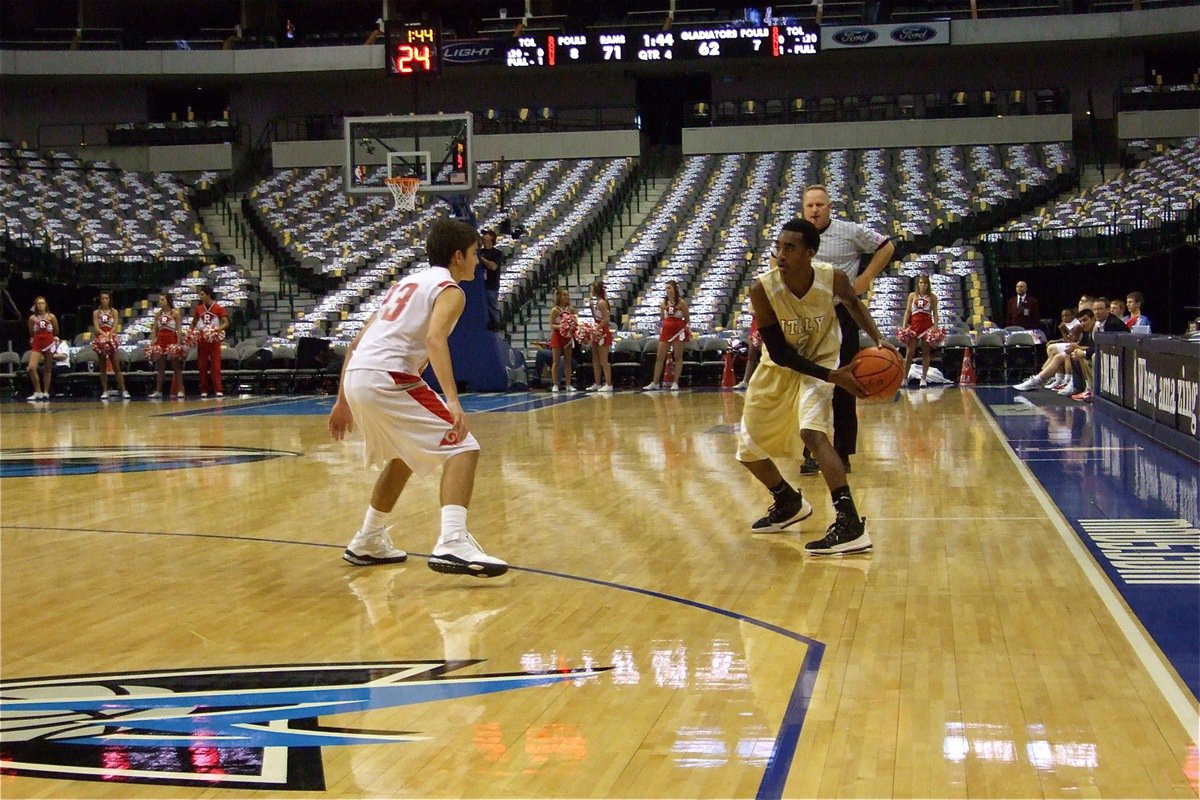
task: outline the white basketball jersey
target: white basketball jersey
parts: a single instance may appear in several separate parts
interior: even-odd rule
[[[433,305],[440,293],[450,287],[461,290],[446,267],[433,267],[406,277],[392,286],[385,297],[375,317],[351,357],[347,370],[378,370],[414,376],[420,375],[428,361],[426,342]]]

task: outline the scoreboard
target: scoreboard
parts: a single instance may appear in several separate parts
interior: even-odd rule
[[[396,26],[389,26],[385,35],[385,61],[387,74],[397,76],[430,75],[440,74],[442,63],[442,46],[439,26],[425,23],[412,23]]]
[[[818,52],[820,37],[819,28],[793,24],[766,26],[729,26],[677,28],[666,31],[648,31],[644,28],[597,30],[571,34],[520,35],[506,50],[503,63],[509,68],[546,68],[569,64],[640,63],[743,58],[767,59],[794,56],[814,55]]]

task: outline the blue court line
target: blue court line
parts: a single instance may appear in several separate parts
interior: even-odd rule
[[[777,800],[781,798],[794,758],[825,650],[823,642],[771,623],[702,602],[639,587],[533,567],[510,566],[510,571],[522,572],[590,584],[659,599],[747,623],[806,645],[806,651],[774,744],[756,794],[757,800]],[[6,525],[6,529],[82,533],[99,533],[232,540],[294,545],[343,550],[342,545],[271,538],[188,532],[134,531],[127,530],[86,528],[65,528],[23,525]],[[427,559],[431,555],[409,551],[410,556]]]
[[[1192,460],[1085,404],[1067,403],[1035,393],[1027,414],[996,414],[994,406],[1012,404],[1014,389],[976,389],[977,395],[1000,427],[1013,450],[1058,507],[1093,560],[1121,596],[1195,698],[1200,697],[1200,586],[1196,583],[1140,584],[1130,582],[1087,528],[1114,522],[1119,533],[1121,520],[1183,520],[1193,528],[1200,527],[1200,513],[1196,500],[1200,487],[1200,470]],[[1162,566],[1184,571],[1196,556],[1198,547],[1181,544],[1176,540],[1157,544]],[[1155,542],[1150,532],[1137,543],[1144,546]],[[1145,570],[1145,577],[1154,578],[1154,570]],[[1064,439],[1077,449],[1065,450]]]

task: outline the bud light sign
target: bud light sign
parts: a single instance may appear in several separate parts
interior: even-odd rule
[[[950,20],[939,20],[926,23],[914,23],[898,25],[862,25],[839,27],[822,27],[822,48],[826,49],[928,45],[950,43]]]
[[[504,51],[500,44],[493,40],[478,39],[480,40],[463,40],[443,44],[442,51],[442,57],[443,63],[454,64],[477,64],[500,63]]]

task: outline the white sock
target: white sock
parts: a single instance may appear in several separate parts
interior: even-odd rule
[[[454,537],[461,533],[466,531],[467,508],[460,505],[444,505],[441,510],[441,533],[439,541],[445,541]]]
[[[374,507],[369,505],[364,520],[362,528],[363,532],[372,532],[384,528],[387,522],[387,513],[376,510]]]

